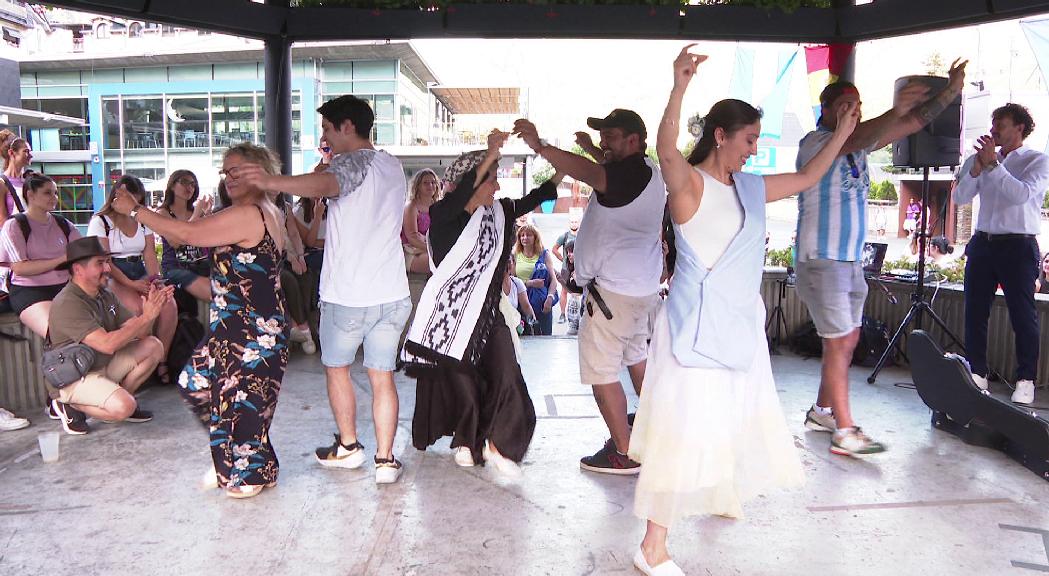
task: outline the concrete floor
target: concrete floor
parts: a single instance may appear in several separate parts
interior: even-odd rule
[[[579,386],[574,339],[539,337],[525,342],[525,373],[540,419],[520,484],[505,484],[485,468],[462,469],[453,464],[447,440],[425,453],[409,448],[414,382],[398,376],[402,404],[397,449],[407,468],[399,484],[376,487],[370,466],[354,471],[323,469],[312,460],[313,448],[330,442],[334,426],[328,409],[322,370],[317,357],[295,357],[286,377],[272,434],[282,465],[280,485],[251,500],[235,501],[197,486],[209,462],[204,434],[172,388],[145,390],[140,401],[158,416],[150,424],[92,424],[92,433],[81,437],[61,436],[61,462],[44,465],[36,451],[36,433],[60,427],[38,414],[29,429],[0,434],[0,575],[236,574],[389,575],[534,575],[635,574],[630,561],[644,527],[631,513],[634,479],[582,473],[577,459],[598,449],[607,435],[587,388]],[[828,454],[828,435],[804,431],[803,414],[815,395],[819,361],[783,356],[773,358],[781,400],[807,472],[807,485],[799,490],[770,494],[748,504],[744,520],[701,517],[685,521],[671,532],[671,551],[686,572],[693,575],[1023,575],[1049,572],[1049,484],[998,452],[969,446],[928,426],[929,413],[914,391],[894,385],[910,381],[906,371],[887,369],[874,386],[865,384],[866,369],[852,370],[854,413],[872,436],[889,444],[890,451],[876,459],[860,461]],[[375,450],[366,388],[359,388],[361,441]],[[359,363],[353,378],[364,381]]]

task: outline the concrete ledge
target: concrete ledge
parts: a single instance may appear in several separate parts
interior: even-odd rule
[[[49,398],[42,374],[39,368],[39,360],[42,354],[43,341],[22,324],[14,313],[0,314],[0,332],[24,339],[16,340],[0,337],[0,407],[16,411],[23,411],[44,406]]]

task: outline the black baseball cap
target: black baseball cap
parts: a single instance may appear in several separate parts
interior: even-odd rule
[[[615,109],[604,118],[588,117],[587,124],[591,129],[598,130],[609,128],[619,128],[623,130],[625,134],[638,134],[641,140],[645,141],[647,137],[647,131],[643,120],[636,112],[625,109]]]

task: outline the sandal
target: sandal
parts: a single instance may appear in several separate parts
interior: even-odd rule
[[[163,385],[170,385],[171,381],[168,365],[166,361],[161,361],[163,362],[159,362],[156,368],[156,374],[158,378]]]
[[[275,486],[277,482],[271,482],[264,485],[243,485],[226,488],[226,495],[231,498],[238,499],[244,499],[256,496],[262,492],[264,488],[271,488]]]

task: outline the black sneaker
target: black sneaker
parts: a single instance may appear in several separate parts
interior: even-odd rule
[[[60,403],[56,398],[52,402],[54,411],[59,415],[59,419],[65,432],[71,435],[83,435],[88,433],[90,429],[87,425],[85,414],[66,404]]]
[[[585,457],[580,460],[580,468],[593,472],[620,475],[637,475],[640,471],[640,464],[617,451],[613,441],[609,439],[601,449],[593,455]]]
[[[55,405],[53,400],[49,401],[45,407],[45,414],[49,419],[56,420],[60,420],[61,418],[59,414],[55,410]]]
[[[132,423],[142,423],[150,421],[153,419],[153,414],[151,411],[140,409],[142,408],[136,408],[136,410],[129,416],[124,420]]]

